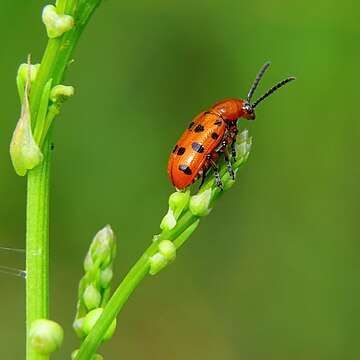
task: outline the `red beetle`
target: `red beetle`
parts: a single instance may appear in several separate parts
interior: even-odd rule
[[[254,108],[263,100],[282,86],[295,79],[295,77],[290,77],[283,80],[271,88],[252,104],[250,102],[253,94],[262,76],[270,63],[266,62],[263,66],[254,81],[246,100],[236,99],[230,99],[224,100],[216,104],[207,111],[201,113],[192,121],[187,129],[177,143],[168,161],[168,172],[171,182],[177,189],[182,190],[190,185],[202,175],[203,177],[200,188],[205,179],[206,171],[212,166],[217,185],[222,189],[222,183],[218,171],[216,160],[220,157],[223,152],[230,176],[234,179],[234,174],[229,159],[228,146],[231,146],[232,156],[236,157],[235,147],[236,137],[238,132],[237,125],[238,120],[241,116],[248,120],[255,120],[255,115]]]

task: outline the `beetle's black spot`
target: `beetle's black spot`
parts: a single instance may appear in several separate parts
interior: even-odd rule
[[[175,153],[176,149],[177,151],[178,145],[175,145],[174,149],[173,149],[172,153]]]
[[[184,154],[186,149],[184,147],[180,147],[177,152],[177,155],[183,155]]]
[[[204,115],[210,114],[212,112],[208,111],[206,111],[205,110]]]
[[[223,125],[222,124],[222,121],[219,119],[217,119],[214,123],[214,125],[219,126]]]
[[[192,144],[192,149],[199,153],[203,153],[205,149],[204,148],[200,143],[194,142]]]
[[[218,134],[214,132],[214,133],[211,134],[212,139],[216,140],[217,138],[218,140],[219,135]]]
[[[179,166],[179,170],[184,172],[187,175],[191,175],[192,173],[191,169],[186,165],[183,164]]]
[[[194,129],[194,132],[198,133],[204,131],[204,127],[205,126],[199,125]]]
[[[189,126],[188,125],[188,129],[191,129],[193,127],[194,123],[195,122],[191,122]]]

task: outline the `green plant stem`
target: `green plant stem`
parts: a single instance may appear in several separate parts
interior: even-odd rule
[[[33,320],[48,317],[48,253],[49,221],[49,200],[50,178],[50,166],[51,160],[50,151],[50,147],[52,139],[52,131],[50,131],[45,141],[43,152],[44,157],[42,164],[32,170],[28,171],[27,202],[26,231],[26,322],[27,334],[29,334],[30,326]],[[44,359],[41,355],[32,350],[29,342],[30,340],[28,335],[27,340],[26,355],[28,360],[33,359]]]
[[[52,139],[52,129],[51,125],[49,131],[45,136],[44,146],[42,147],[43,161],[39,166],[28,172],[26,230],[26,316],[27,344],[26,355],[27,360],[41,360],[49,358],[34,352],[30,345],[29,330],[32,321],[39,318],[48,318],[49,307],[48,302],[48,268],[49,218],[49,196],[50,164],[51,160],[50,147]],[[63,80],[65,72],[81,34],[91,16],[102,0],[71,0],[66,3],[66,11],[75,18],[75,25],[73,29],[62,36],[54,39],[49,39],[35,82],[30,91],[30,107],[33,129],[36,128],[36,120],[42,95],[47,82],[53,78],[52,86],[59,84]]]
[[[36,79],[36,80],[31,89],[29,97],[30,107],[32,119],[32,127],[34,128],[36,124],[36,120],[38,113],[40,103],[44,88],[46,84],[52,77],[52,72],[54,68],[55,60],[59,51],[61,44],[61,38],[56,38],[54,39],[49,39]],[[53,82],[52,81],[52,85],[58,85]]]
[[[158,245],[161,240],[172,240],[179,247],[186,241],[182,240],[178,245],[175,240],[193,224],[200,218],[195,216],[188,210],[179,220],[176,226],[171,230],[162,232],[156,241],[151,244],[131,269],[125,277],[111,297],[99,319],[84,341],[80,348],[75,360],[84,360],[91,359],[100,343],[102,338],[121,309],[136,287],[149,272],[150,267],[149,262],[149,258],[158,252]]]

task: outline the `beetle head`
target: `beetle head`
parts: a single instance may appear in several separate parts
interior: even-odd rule
[[[242,106],[242,117],[243,117],[248,120],[254,120],[256,117],[255,112],[252,105],[248,102],[246,101],[245,100]]]

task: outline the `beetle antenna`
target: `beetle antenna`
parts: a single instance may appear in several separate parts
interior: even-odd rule
[[[259,82],[267,68],[269,67],[270,63],[271,62],[266,62],[262,67],[256,77],[248,94],[247,98],[247,102],[250,103],[250,101],[256,89]]]
[[[262,101],[267,97],[280,88],[291,81],[296,80],[296,77],[290,77],[281,81],[270,89],[265,93],[250,106],[254,109],[261,101]]]

